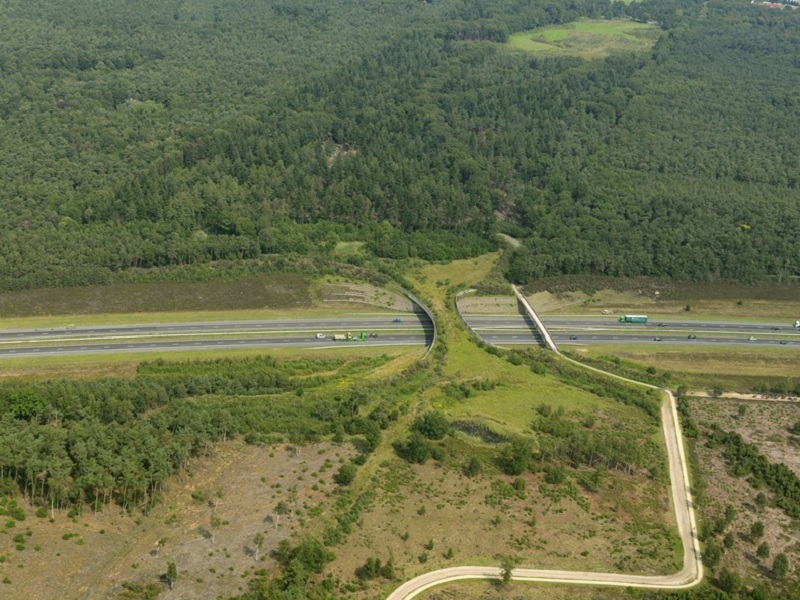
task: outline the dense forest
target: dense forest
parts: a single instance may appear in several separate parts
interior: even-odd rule
[[[525,239],[509,263],[508,276],[519,283],[555,274],[662,275],[688,279],[790,277],[800,273],[800,133],[797,129],[799,14],[740,3],[663,0],[631,4],[593,0],[562,2],[443,0],[427,3],[209,2],[163,4],[147,0],[112,7],[95,1],[50,3],[10,1],[0,17],[6,35],[0,43],[0,177],[0,288],[9,289],[104,282],[125,269],[255,258],[269,254],[327,252],[338,239],[363,240],[374,254],[394,258],[452,259],[492,250],[498,228]],[[657,23],[663,32],[649,54],[615,54],[601,61],[513,52],[505,43],[509,33],[582,18],[628,18]]]

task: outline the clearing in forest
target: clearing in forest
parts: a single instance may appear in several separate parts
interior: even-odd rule
[[[582,20],[571,23],[520,32],[509,36],[508,43],[512,48],[551,55],[570,55],[589,59],[602,58],[619,51],[638,52],[649,49],[658,37],[659,31],[655,26],[623,19],[617,20]]]

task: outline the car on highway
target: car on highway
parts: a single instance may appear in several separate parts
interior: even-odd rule
[[[377,338],[378,336],[378,334],[376,333],[370,333],[369,336],[371,338]]]
[[[578,340],[578,336],[576,335],[570,335],[569,338],[571,340]]]
[[[660,323],[659,322],[658,327],[665,327],[668,325],[665,323]]]
[[[688,339],[693,340],[697,338],[698,337],[694,334],[691,334],[687,336]]]
[[[317,333],[316,335],[316,339],[325,339],[326,337],[327,336],[323,333]]]
[[[654,337],[653,340],[657,342],[661,342],[662,340],[662,338],[660,337]]]
[[[400,323],[402,322],[400,318],[396,318],[392,320],[392,323]]]
[[[780,327],[774,326],[776,327],[771,327],[772,332],[773,331],[777,331],[780,330]]]
[[[755,336],[750,336],[748,339],[748,341],[754,342],[752,341],[757,341],[757,338]]]
[[[785,340],[781,340],[779,343],[782,345],[786,345],[788,342]]]

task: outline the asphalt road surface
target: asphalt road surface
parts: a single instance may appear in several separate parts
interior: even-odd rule
[[[134,337],[159,335],[200,334],[218,335],[226,333],[247,332],[281,332],[294,331],[338,333],[364,330],[399,331],[416,327],[429,328],[425,315],[409,314],[401,317],[384,316],[378,317],[290,320],[270,320],[222,322],[173,323],[112,326],[95,326],[79,327],[69,326],[41,329],[0,330],[0,341],[15,341],[46,340],[54,338],[130,336]]]
[[[283,347],[314,348],[372,346],[425,345],[427,337],[423,332],[419,334],[403,334],[383,335],[365,340],[343,341],[334,341],[330,338],[321,340],[306,336],[208,340],[185,340],[177,341],[161,340],[153,342],[98,343],[79,345],[25,346],[13,348],[0,348],[0,358],[21,357],[67,356],[74,355],[173,351],[188,350],[210,350],[256,348],[276,348]]]
[[[541,319],[558,345],[611,344],[634,344],[649,343],[735,346],[800,347],[800,331],[794,328],[791,321],[770,324],[714,321],[652,321],[646,324],[619,323],[616,317],[594,318],[568,317]],[[486,342],[499,345],[532,344],[543,344],[542,340],[531,319],[524,315],[506,316],[485,316],[463,315],[469,327]],[[689,335],[697,336],[690,340]]]
[[[425,315],[410,314],[400,317],[390,316],[352,318],[294,320],[151,324],[118,326],[67,327],[44,329],[24,329],[0,331],[0,358],[17,357],[175,351],[244,348],[306,347],[313,348],[347,344],[366,346],[425,345],[431,342],[432,330]],[[366,332],[375,336],[362,341],[340,342],[333,341],[332,335],[349,332],[355,335]],[[316,339],[317,332],[326,335],[326,339]]]

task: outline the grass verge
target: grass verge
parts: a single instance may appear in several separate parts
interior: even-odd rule
[[[156,359],[160,355],[171,361],[188,360],[208,360],[222,358],[243,358],[267,355],[280,359],[311,357],[317,357],[321,354],[319,348],[278,348],[274,349],[247,349],[187,350],[153,353],[142,352],[20,358],[0,359],[0,379],[13,378],[45,378],[58,377],[81,378],[99,378],[112,376],[131,377],[135,375],[138,364],[143,361]],[[393,357],[419,356],[425,351],[418,346],[347,346],[337,345],[334,356],[338,358],[351,358],[386,355]],[[390,366],[383,366],[385,372],[391,372]]]
[[[628,346],[591,344],[574,352],[595,358],[612,356],[672,373],[674,385],[683,384],[690,388],[708,388],[718,386],[725,390],[748,390],[758,383],[769,383],[777,379],[783,379],[797,372],[797,366],[800,362],[800,349],[788,348],[759,348],[756,352],[751,348],[725,348],[696,346],[690,349],[685,347],[667,350],[653,345],[632,345]]]

